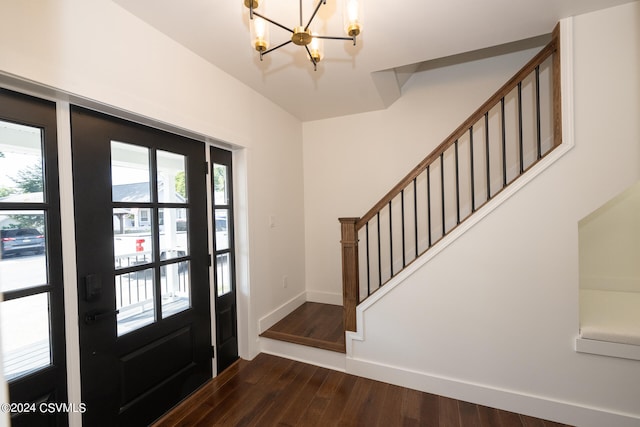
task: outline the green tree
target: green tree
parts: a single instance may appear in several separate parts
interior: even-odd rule
[[[17,173],[17,177],[10,178],[15,182],[22,193],[35,193],[43,191],[43,187],[42,164],[39,162],[25,168]]]
[[[6,187],[0,187],[0,198],[5,197],[11,194],[13,194],[14,190],[10,188]],[[4,158],[5,156],[3,152],[0,152],[0,158]]]
[[[226,167],[214,167],[214,191],[220,192],[225,190],[226,174]]]
[[[175,191],[182,196],[186,198],[186,186],[185,173],[186,172],[182,171],[177,174],[176,173],[175,182]]]
[[[44,233],[45,224],[44,217],[44,213],[26,213],[24,214],[14,215],[10,215],[12,222],[12,228],[35,228]]]
[[[16,177],[10,177],[17,185],[18,192],[23,194],[30,193],[37,193],[43,191],[42,163],[38,162],[25,168],[18,172]],[[44,213],[23,213],[19,214],[9,215],[13,223],[19,228],[35,228],[43,232],[45,227]]]
[[[0,198],[2,198],[10,195],[15,193],[15,191],[13,188],[5,187],[0,187]]]

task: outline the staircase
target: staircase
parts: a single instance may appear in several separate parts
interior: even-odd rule
[[[561,144],[560,44],[558,25],[552,33],[552,40],[536,56],[479,108],[362,217],[340,218],[341,228],[343,295],[343,318],[345,331],[356,332],[356,306],[377,291],[406,268],[433,248],[515,182]]]
[[[344,352],[348,352],[349,342],[345,343],[345,331],[356,332],[356,306],[381,289],[419,259],[424,260],[447,244],[462,224],[472,224],[469,218],[483,216],[517,185],[513,185],[561,144],[560,44],[559,25],[553,30],[551,42],[546,46],[366,213],[360,217],[340,218],[341,228],[343,299],[343,307],[306,302],[261,335],[265,352],[301,360],[313,360],[315,364],[345,370]]]

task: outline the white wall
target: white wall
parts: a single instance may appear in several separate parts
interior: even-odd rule
[[[584,426],[621,425],[636,426],[640,421],[640,366],[637,361],[576,353],[573,346],[578,332],[578,221],[640,178],[640,79],[640,4],[636,2],[574,18],[575,148],[364,313],[364,341],[354,341],[348,371],[480,403]],[[361,215],[430,149],[421,142],[428,134],[437,143],[472,110],[468,107],[457,109],[443,95],[477,105],[507,77],[518,58],[511,56],[417,75],[408,84],[402,98],[386,111],[304,124],[305,200],[308,287],[339,290],[339,230],[332,217]],[[345,182],[352,182],[353,188],[342,188]]]
[[[241,305],[249,311],[240,319],[243,357],[253,357],[258,349],[256,332],[258,319],[292,297],[304,291],[304,248],[301,122],[258,94],[168,38],[108,0],[34,1],[4,1],[0,3],[0,13],[3,23],[0,28],[0,84],[13,87],[24,86],[23,82],[35,83],[34,90],[63,100],[69,97],[104,106],[108,110],[119,110],[198,135],[203,139],[231,144],[237,150],[238,170],[246,172],[246,200],[236,200],[239,211],[249,212],[245,233],[249,241],[240,243],[239,252],[250,262],[242,275],[248,282],[240,283],[245,300]],[[269,228],[269,216],[275,217],[276,228]],[[72,353],[77,346],[72,337],[68,342]],[[288,275],[288,288],[283,288],[281,278]],[[76,283],[65,283],[66,289],[71,293]],[[73,240],[66,239],[65,245],[73,245]],[[77,315],[68,314],[67,319],[76,319]],[[70,144],[63,137],[59,144]]]

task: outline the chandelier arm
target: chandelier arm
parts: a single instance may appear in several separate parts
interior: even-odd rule
[[[349,40],[353,41],[353,46],[356,46],[356,37],[355,35],[351,37],[330,36],[313,36],[316,38],[321,39],[340,40]]]
[[[291,33],[295,32],[291,29],[277,22],[270,19],[254,10],[253,13],[253,15],[257,16],[281,28]]]
[[[314,71],[317,71],[317,62],[314,58],[309,49],[307,45],[304,46],[308,54],[310,59],[314,66]]]
[[[308,29],[317,13],[320,7],[324,4],[326,4],[326,0],[319,0],[317,5],[307,24],[304,28],[305,32]],[[301,22],[302,20],[302,14],[301,16]],[[302,21],[301,24],[302,26]]]
[[[332,36],[323,36],[315,35],[312,37],[320,39],[340,40],[349,40],[351,41],[355,39],[355,36],[353,37]]]
[[[279,45],[265,51],[261,52],[261,57],[266,54],[278,49],[290,43],[292,43],[292,40],[287,40],[289,41],[284,42]]]

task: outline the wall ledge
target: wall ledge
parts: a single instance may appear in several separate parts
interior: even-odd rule
[[[612,357],[621,358],[640,361],[640,346],[636,345],[588,339],[580,337],[576,339],[575,352]]]

